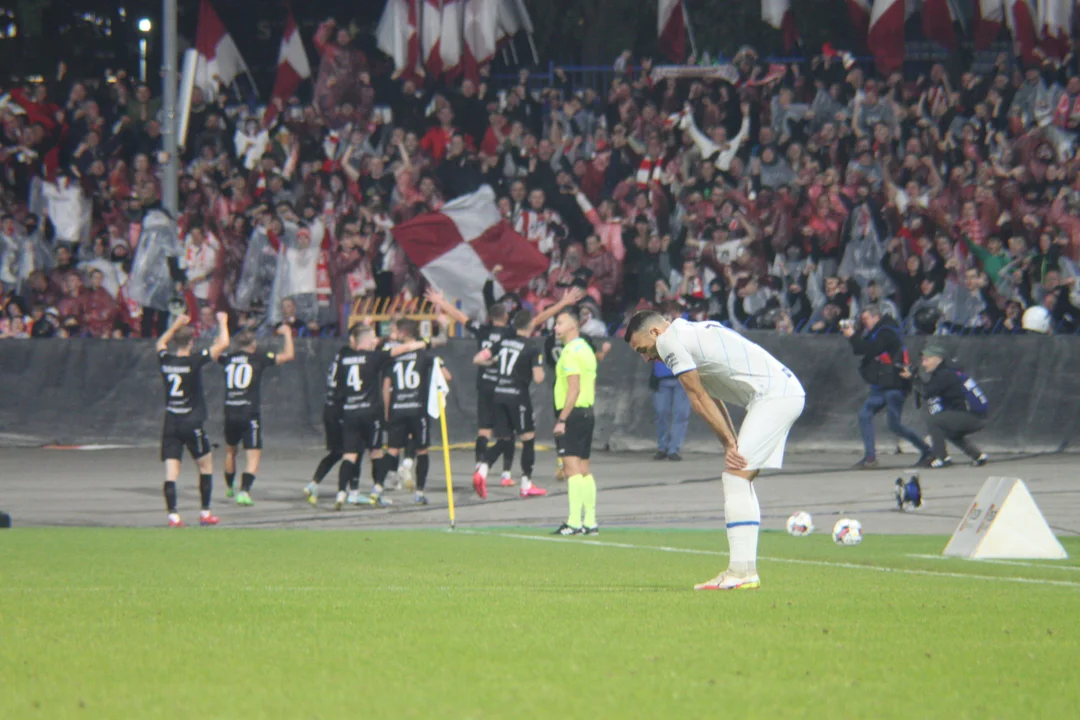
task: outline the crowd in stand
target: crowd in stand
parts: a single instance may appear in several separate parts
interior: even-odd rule
[[[576,285],[587,290],[595,334],[616,332],[629,312],[644,306],[741,328],[830,334],[867,304],[876,303],[912,333],[1019,333],[1025,308],[1043,306],[1057,332],[1075,333],[1080,325],[1076,282],[1080,245],[1080,76],[1073,56],[1025,69],[1000,56],[991,71],[951,76],[939,65],[924,75],[879,77],[831,51],[791,66],[771,66],[749,48],[741,49],[728,72],[688,68],[677,77],[657,77],[648,59],[622,64],[604,92],[578,87],[560,70],[551,86],[539,87],[523,70],[518,81],[417,82],[389,77],[327,22],[315,38],[322,58],[310,105],[294,99],[263,110],[233,105],[227,90],[212,98],[195,89],[180,181],[180,257],[167,269],[181,308],[200,319],[199,331],[214,332],[213,311],[232,310],[237,322],[269,332],[284,321],[300,335],[338,335],[357,297],[420,297],[425,280],[394,241],[389,228],[488,183],[495,189],[502,215],[551,260],[549,271],[520,292],[524,303],[540,310]],[[155,336],[169,319],[166,311],[140,305],[126,292],[146,213],[161,206],[163,168],[161,103],[148,86],[124,77],[79,79],[63,64],[43,84],[8,83],[0,111],[0,337]]]

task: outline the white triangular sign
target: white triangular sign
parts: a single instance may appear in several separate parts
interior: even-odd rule
[[[945,556],[963,557],[971,559],[1066,559],[1068,555],[1053,533],[1023,481],[1016,478],[990,477],[984,484],[961,521],[944,551]]]

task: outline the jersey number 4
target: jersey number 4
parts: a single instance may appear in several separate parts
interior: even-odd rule
[[[252,365],[245,363],[240,364],[233,364],[227,365],[225,369],[226,375],[227,386],[229,390],[242,390],[248,388],[251,382],[253,375]]]
[[[416,370],[416,360],[411,360],[407,362],[399,362],[394,365],[394,372],[396,376],[396,387],[401,390],[413,390],[419,388],[421,380],[419,373]]]
[[[360,371],[360,367],[357,365],[351,365],[346,380],[347,385],[355,392],[358,393],[361,391],[363,384]]]

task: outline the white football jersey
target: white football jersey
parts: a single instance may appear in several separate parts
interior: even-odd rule
[[[805,391],[793,373],[760,346],[716,322],[692,322],[677,318],[657,339],[656,348],[659,355],[675,376],[697,369],[705,390],[714,398],[744,406],[759,398],[794,397],[805,397]]]

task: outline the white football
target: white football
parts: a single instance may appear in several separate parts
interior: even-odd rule
[[[786,527],[789,534],[796,537],[801,537],[810,535],[815,530],[811,515],[803,511],[799,511],[791,515],[787,521]]]
[[[860,522],[856,520],[847,518],[842,518],[834,525],[833,532],[833,541],[839,545],[852,546],[860,544],[863,538],[862,527]]]

